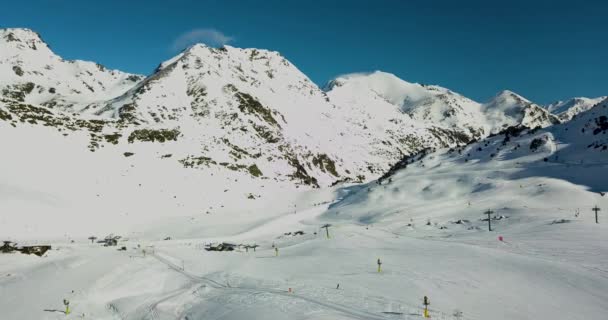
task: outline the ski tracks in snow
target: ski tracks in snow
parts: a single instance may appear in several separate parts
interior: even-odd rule
[[[181,274],[190,279],[195,283],[207,285],[216,289],[236,293],[246,293],[257,294],[264,293],[277,296],[285,297],[291,299],[295,299],[319,306],[326,309],[338,312],[355,319],[376,320],[381,320],[394,319],[394,317],[388,317],[373,313],[334,303],[326,302],[310,297],[275,289],[263,288],[250,288],[234,286],[227,286],[209,278],[195,275],[182,269],[181,267],[173,263],[167,259],[155,253],[151,255],[162,263],[166,265],[171,269]],[[185,291],[181,291],[172,295],[167,296],[150,306],[150,310],[155,309],[157,305],[176,296]]]

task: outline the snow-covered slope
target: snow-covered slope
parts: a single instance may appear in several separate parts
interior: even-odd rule
[[[294,194],[292,210],[284,210],[285,197],[276,197],[268,207],[238,216],[231,214],[198,215],[165,221],[153,232],[143,232],[143,225],[134,224],[119,245],[127,249],[123,251],[102,247],[68,231],[63,241],[52,242],[53,249],[43,258],[15,254],[3,256],[1,287],[10,293],[0,303],[3,316],[18,319],[78,319],[84,317],[99,319],[207,319],[236,320],[245,318],[318,320],[339,319],[423,319],[422,297],[429,297],[431,319],[509,320],[514,319],[601,319],[608,312],[606,267],[608,263],[607,226],[600,210],[600,223],[596,225],[591,207],[608,207],[608,199],[600,193],[608,190],[603,173],[607,170],[608,100],[569,122],[542,130],[512,128],[471,145],[412,157],[404,167],[378,182],[356,185],[336,190],[324,189]],[[223,242],[257,246],[257,250],[241,246],[230,252],[204,251],[205,244]],[[72,315],[59,314],[64,297],[71,301]],[[492,231],[488,231],[485,212],[490,209]],[[18,298],[36,292],[25,304]],[[53,201],[41,194],[35,199]],[[321,227],[329,222],[329,234]],[[142,196],[133,190],[131,196]],[[147,180],[141,188],[149,188]],[[140,201],[156,201],[142,197]]]
[[[546,107],[549,111],[556,115],[561,121],[568,121],[578,114],[584,111],[588,110],[598,103],[604,100],[608,97],[604,96],[604,97],[591,98],[581,97],[577,97],[564,101],[558,101],[551,104]]]
[[[379,222],[386,223],[404,218],[404,211],[411,211],[419,204],[432,203],[440,214],[424,213],[423,218],[437,219],[437,223],[445,225],[459,219],[469,219],[474,227],[481,224],[470,219],[488,208],[507,213],[519,221],[532,219],[537,222],[550,219],[540,214],[527,212],[526,206],[545,209],[559,207],[575,212],[575,208],[593,206],[608,189],[603,173],[608,169],[608,100],[604,100],[591,109],[582,113],[571,121],[543,129],[527,129],[523,127],[512,127],[481,141],[462,147],[422,153],[412,157],[406,157],[376,183],[357,188],[327,213],[327,218],[355,220],[366,223]],[[467,224],[452,226],[458,228],[471,227]],[[407,219],[402,221],[404,229],[408,223]],[[522,199],[515,204],[512,199]]]
[[[66,61],[55,54],[36,32],[28,29],[10,28],[0,30],[0,96],[28,103],[38,104],[73,112],[77,112],[92,102],[106,100],[122,94],[140,81],[143,77],[139,75],[130,74],[115,70],[109,70],[99,64],[80,60]]]
[[[455,269],[456,274],[468,273],[473,269],[457,267],[459,258],[448,258],[435,244],[456,243],[483,251],[483,255],[473,254],[465,259],[479,261],[481,270],[489,267],[493,275],[490,281],[505,299],[490,299],[494,313],[481,311],[480,305],[472,308],[486,315],[468,315],[473,319],[543,318],[548,319],[601,317],[602,310],[591,311],[586,303],[608,294],[605,283],[608,252],[605,217],[601,213],[608,205],[606,174],[608,170],[608,99],[568,122],[543,129],[512,128],[468,146],[427,153],[405,159],[395,170],[376,182],[343,189],[340,200],[323,213],[320,223],[361,225],[370,230],[381,230],[396,237],[416,238],[426,242],[425,249],[436,258],[435,263],[444,266],[441,271],[432,271],[434,263],[421,264],[410,271],[428,270],[429,276]],[[538,295],[527,290],[543,282],[541,274],[561,275],[550,282],[552,296],[570,307],[564,308],[552,303],[536,305]],[[401,250],[410,254],[406,269],[427,256],[404,244]],[[514,305],[531,306],[535,312],[511,314]],[[487,248],[501,261],[497,265],[483,261]],[[527,259],[526,265],[514,266],[514,260],[502,260],[511,254]],[[572,307],[571,300],[591,292],[582,303],[588,307]],[[594,206],[601,207],[599,224],[595,224]],[[460,286],[461,292],[449,295],[450,301],[466,291]],[[488,232],[488,209],[491,217],[492,232]],[[487,287],[483,280],[473,291]],[[531,270],[538,270],[538,275],[524,275]],[[446,284],[437,291],[444,293],[450,285]],[[596,279],[598,286],[586,282],[591,278]],[[484,278],[477,271],[473,271],[476,279]],[[517,297],[523,300],[506,302]],[[505,278],[512,279],[500,284]]]

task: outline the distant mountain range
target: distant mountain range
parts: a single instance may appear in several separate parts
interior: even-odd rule
[[[542,107],[513,92],[503,91],[487,102],[479,103],[443,87],[406,82],[392,74],[378,71],[345,75],[332,80],[322,89],[279,53],[260,49],[242,49],[229,46],[214,48],[199,44],[190,47],[171,59],[161,63],[154,73],[146,77],[106,68],[93,62],[65,60],[55,54],[36,32],[26,29],[0,29],[0,127],[26,129],[43,144],[50,134],[63,135],[64,142],[74,146],[74,152],[95,152],[102,148],[115,149],[118,158],[127,155],[137,145],[145,145],[173,166],[236,176],[249,180],[270,181],[291,186],[321,187],[347,181],[360,182],[377,178],[403,158],[425,149],[457,147],[502,131],[512,126],[546,127],[568,121],[607,98],[576,98]]]

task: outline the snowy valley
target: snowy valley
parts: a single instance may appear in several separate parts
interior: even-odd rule
[[[195,44],[163,63],[147,76],[112,70],[92,62],[63,60],[35,32],[28,29],[0,29],[0,146],[3,168],[0,172],[0,239],[23,245],[50,244],[53,248],[42,257],[14,253],[0,254],[0,319],[423,319],[422,297],[430,297],[429,316],[436,319],[603,319],[608,311],[608,180],[608,97],[576,98],[543,106],[507,90],[481,103],[441,86],[411,83],[383,71],[340,75],[320,88],[278,51]],[[105,247],[87,238],[95,236],[101,239],[110,234],[121,235],[117,246]],[[219,243],[234,244],[233,251],[207,251]],[[70,300],[70,313],[65,312],[62,299]],[[595,222],[593,207],[599,207],[599,223]]]

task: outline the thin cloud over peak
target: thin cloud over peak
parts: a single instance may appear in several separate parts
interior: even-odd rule
[[[222,32],[216,29],[212,28],[197,28],[184,33],[177,37],[170,48],[174,51],[178,51],[183,49],[188,46],[192,45],[196,43],[203,43],[209,46],[217,47],[222,46],[234,40],[234,38],[226,35]]]

